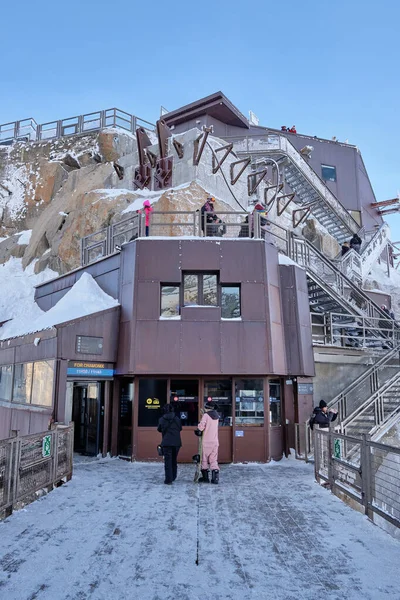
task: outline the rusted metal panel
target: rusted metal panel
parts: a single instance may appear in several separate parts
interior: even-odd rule
[[[195,270],[216,271],[220,269],[221,247],[224,243],[218,240],[218,242],[209,240],[182,240],[181,245],[181,262],[182,270]]]
[[[292,374],[313,376],[315,372],[310,319],[309,312],[309,301],[308,297],[305,271],[294,265],[282,265],[279,267],[281,282],[282,306],[286,345],[286,354],[288,366],[288,372]]]
[[[272,285],[268,285],[268,294],[267,299],[268,297],[269,312],[271,323],[282,324],[282,315],[281,300],[280,291],[279,287]]]
[[[283,456],[284,450],[283,439],[283,435],[282,426],[270,427],[270,458],[274,460],[280,460]]]
[[[15,348],[15,363],[43,360],[44,359],[55,358],[57,354],[57,341],[56,337],[49,339],[42,339],[38,345],[34,345],[34,339],[30,336],[31,339]],[[41,331],[36,334],[36,338],[41,338]]]
[[[270,346],[272,350],[272,362],[270,372],[272,374],[282,375],[290,372],[287,366],[285,350],[286,345],[285,342],[283,324],[272,322],[270,328],[271,335],[270,342]]]
[[[132,341],[132,323],[128,321],[120,323],[119,329],[119,336],[118,351],[116,369],[116,374],[127,374],[133,372],[134,364]]]
[[[152,280],[169,283],[181,283],[180,256],[181,253],[179,240],[155,240],[139,240],[136,242],[137,250],[137,276],[139,281]]]
[[[276,248],[272,244],[264,243],[263,246],[265,250],[266,271],[266,275],[269,283],[276,286],[280,286],[280,280],[278,266],[279,268],[278,257],[278,252]]]
[[[235,283],[247,281],[252,282],[261,282],[265,281],[265,270],[263,256],[265,243],[262,241],[258,242],[254,240],[244,240],[238,241],[221,241],[221,262],[220,281],[223,283]]]
[[[136,320],[158,320],[160,315],[160,283],[157,281],[140,281],[137,287],[136,300]]]
[[[258,322],[226,322],[221,322],[221,373],[228,374],[258,374],[262,375],[271,372],[271,365],[269,361],[269,355],[267,351],[267,329],[266,325]]]
[[[119,306],[69,323],[57,326],[58,334],[58,356],[64,359],[73,360],[100,361],[115,362],[117,357],[119,318]],[[85,335],[103,338],[103,351],[101,355],[84,354],[76,352],[76,335]]]
[[[0,365],[14,364],[15,348],[13,347],[7,347],[1,348],[0,346]],[[6,343],[8,342],[4,342],[2,343]]]
[[[220,337],[219,323],[201,322],[181,322],[180,373],[191,374],[219,374],[221,362]]]
[[[132,372],[139,374],[172,373],[180,373],[180,326],[179,322],[155,321],[137,321],[134,341],[134,362]],[[193,372],[193,360],[196,354],[192,349],[189,353],[191,360],[191,372]]]
[[[266,289],[264,284],[260,283],[246,283],[241,283],[241,313],[243,321],[260,321],[265,322],[266,318]]]
[[[221,319],[221,307],[205,307],[197,306],[195,307],[182,307],[181,312],[181,317],[182,321],[199,322],[214,322],[217,324],[214,326],[218,327]]]
[[[29,430],[30,420],[30,413],[29,409],[25,410],[13,409],[11,419],[11,430],[18,431],[20,435],[27,435],[31,432]]]
[[[0,405],[0,440],[8,438],[10,435],[11,427],[11,423],[12,409],[8,407]]]
[[[235,462],[241,462],[245,461],[256,462],[265,462],[267,458],[265,450],[265,438],[266,434],[265,427],[246,427],[240,428],[236,428],[244,432],[242,437],[235,436],[233,441],[234,443],[234,448]]]

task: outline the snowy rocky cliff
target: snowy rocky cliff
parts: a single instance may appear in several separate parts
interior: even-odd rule
[[[211,175],[211,149],[207,148],[198,167],[192,167],[193,141],[199,133],[196,129],[180,136],[187,147],[186,157],[174,167],[172,189],[156,192],[135,190],[133,184],[135,168],[139,163],[136,139],[131,133],[116,129],[107,129],[89,134],[33,143],[19,142],[12,145],[0,147],[0,264],[5,263],[10,257],[21,258],[24,269],[34,261],[34,272],[39,273],[47,267],[60,274],[80,266],[80,239],[120,220],[130,212],[141,208],[145,198],[156,204],[156,210],[168,210],[193,211],[199,209],[210,193],[217,197],[216,208],[220,210],[241,209],[230,196],[222,179]]]

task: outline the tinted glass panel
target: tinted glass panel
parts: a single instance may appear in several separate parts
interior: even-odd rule
[[[235,384],[236,402],[235,419],[237,424],[246,425],[257,425],[262,426],[264,423],[264,404],[263,379],[236,379]]]
[[[199,384],[197,380],[182,380],[171,380],[170,393],[170,402],[174,405],[175,413],[181,420],[182,426],[197,426],[199,422],[198,405]]]
[[[322,177],[325,181],[331,181],[335,182],[336,180],[336,167],[332,166],[325,165],[321,165]]]
[[[217,380],[205,381],[204,386],[204,403],[211,399],[218,404],[217,411],[220,417],[219,422],[219,426],[232,426],[232,380]]]
[[[203,276],[203,295],[202,304],[207,305],[213,306],[217,306],[217,276],[208,274]]]
[[[166,403],[167,397],[167,379],[145,379],[139,381],[139,406],[138,425],[145,427],[157,427],[159,418],[163,415],[162,408]]]
[[[39,361],[34,363],[32,394],[31,404],[46,406],[52,406],[54,370],[54,361]]]
[[[0,399],[11,401],[12,382],[12,378],[13,368],[11,364],[6,366],[0,366]]]
[[[276,426],[281,425],[281,386],[279,381],[275,382],[271,381],[269,386],[270,404],[270,421],[271,425]]]
[[[169,317],[179,316],[180,307],[179,304],[179,298],[180,286],[162,286],[161,289],[161,313],[160,313],[162,317]]]
[[[198,275],[184,275],[184,305],[187,306],[194,305],[198,305],[199,301],[198,296]]]
[[[13,402],[30,403],[31,390],[32,384],[32,379],[33,363],[26,363],[22,364],[15,364],[15,369],[13,391]]]
[[[240,286],[221,286],[221,316],[228,319],[241,317],[240,296]]]

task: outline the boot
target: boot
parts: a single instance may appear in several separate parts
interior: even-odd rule
[[[201,469],[202,477],[199,478],[198,482],[201,483],[210,483],[209,474],[209,470],[205,469]]]
[[[211,483],[214,484],[218,484],[219,482],[219,470],[213,470],[212,473],[212,478]]]

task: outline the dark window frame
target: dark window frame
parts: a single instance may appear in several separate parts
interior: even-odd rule
[[[181,296],[181,307],[190,307],[190,305],[185,305],[184,301],[185,287],[185,276],[197,276],[198,282],[198,302],[196,306],[206,306],[219,307],[221,303],[220,287],[219,272],[213,271],[182,271]],[[205,304],[204,300],[203,275],[216,276],[216,289],[217,293],[216,304]]]
[[[230,319],[234,319],[241,318],[242,316],[242,298],[241,287],[241,283],[230,283],[226,284],[220,284],[219,288],[220,296],[221,315],[221,316],[224,320],[228,320],[231,318],[227,317],[223,317],[222,314],[222,288],[239,288],[239,316],[237,317],[233,317]]]
[[[219,272],[211,271],[184,271],[182,274],[182,280],[180,283],[174,282],[160,282],[159,313],[159,317],[164,316],[161,314],[162,306],[162,291],[163,287],[172,287],[179,288],[179,312],[177,316],[182,314],[182,308],[210,307],[221,308],[222,312],[222,288],[239,288],[239,309],[240,313],[238,317],[232,317],[232,320],[242,316],[242,297],[241,282],[233,283],[221,283],[219,277]],[[194,305],[184,305],[184,277],[187,275],[193,275],[198,277],[198,304]],[[217,279],[217,296],[215,305],[207,304],[202,303],[204,299],[203,280],[203,275],[215,275]],[[223,317],[224,319],[229,320],[229,317]],[[172,319],[175,317],[168,317]]]
[[[161,282],[160,285],[159,311],[159,317],[163,316],[161,310],[162,312],[162,288],[165,287],[174,287],[179,289],[179,309],[178,313],[179,317],[181,315],[182,301],[182,283],[176,283]],[[172,319],[174,317],[164,317],[166,318],[170,318]]]
[[[323,181],[335,182],[336,184],[337,180],[337,170],[336,166],[332,165],[322,164],[321,162],[321,177]],[[331,169],[333,169],[335,178],[334,179],[330,178],[328,178],[326,179],[323,175],[323,170],[324,168]]]

